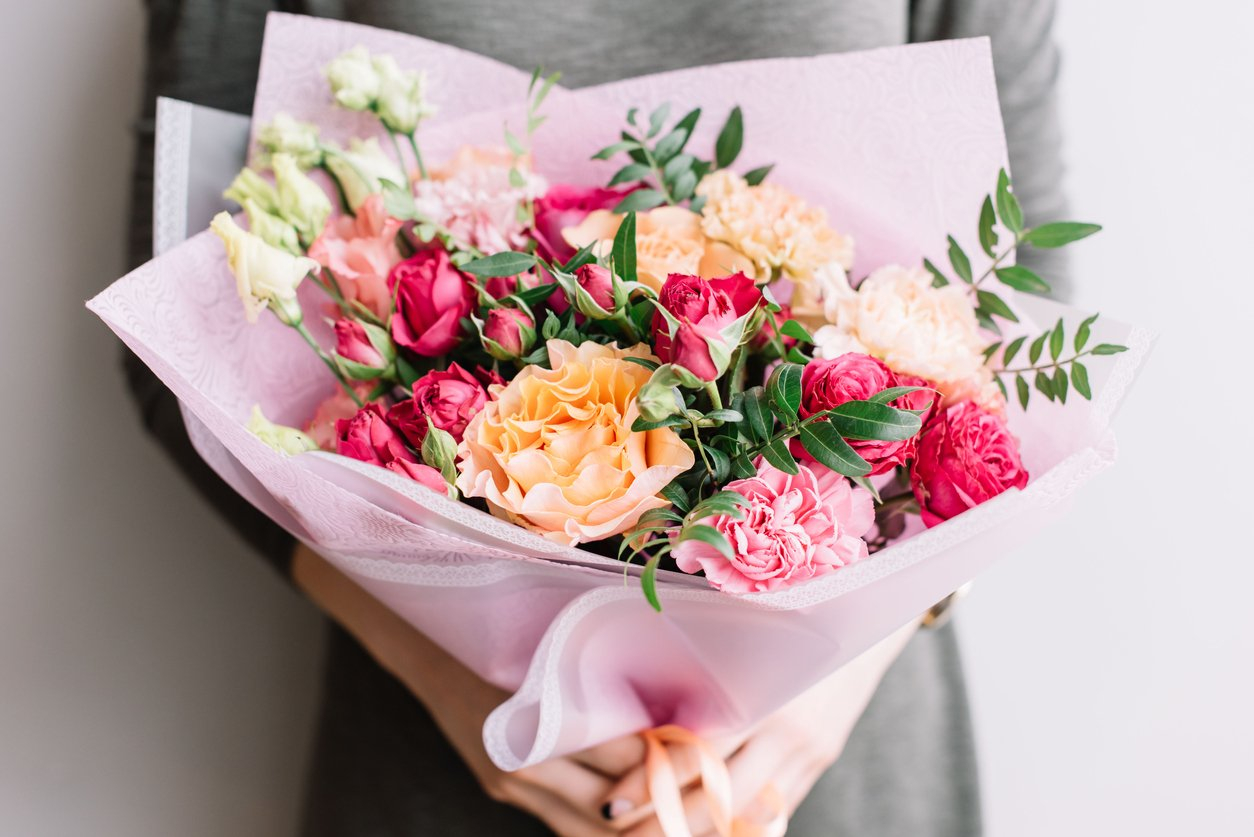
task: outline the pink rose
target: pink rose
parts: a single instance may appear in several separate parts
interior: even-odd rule
[[[534,204],[535,214],[533,234],[539,246],[539,254],[547,260],[561,264],[570,260],[577,251],[562,237],[562,230],[579,224],[594,210],[610,209],[623,199],[626,193],[611,189],[593,187],[587,188],[564,184],[555,184]]]
[[[346,300],[360,302],[382,319],[386,319],[391,310],[391,299],[387,282],[388,273],[401,258],[395,239],[403,223],[385,213],[383,196],[375,194],[366,199],[359,208],[356,216],[344,215],[331,219],[321,234],[309,248],[309,256],[330,270],[337,279]]]
[[[917,379],[904,380],[895,375],[883,362],[868,355],[850,352],[828,360],[816,359],[805,365],[801,381],[802,399],[799,415],[804,418],[854,400],[866,400],[886,389],[897,386],[928,386]],[[917,436],[906,440],[890,441],[848,439],[850,446],[872,466],[871,475],[881,474],[905,463],[915,455]],[[892,406],[902,409],[921,409],[935,393],[924,391],[909,394],[893,401]],[[795,456],[809,458],[800,443],[794,440],[792,447]]]
[[[579,285],[599,307],[608,312],[616,310],[613,285],[613,278],[609,270],[595,263],[590,263],[580,267],[575,274],[576,281]]]
[[[337,446],[337,437],[336,426],[338,421],[352,418],[359,409],[356,402],[338,385],[333,394],[318,405],[305,431],[322,450],[335,451]],[[363,401],[375,385],[369,382],[355,382],[352,387]]]
[[[394,266],[388,277],[387,286],[396,292],[396,310],[391,322],[392,337],[397,344],[423,356],[434,357],[447,353],[457,345],[462,333],[461,319],[470,315],[476,300],[474,288],[452,264],[446,251],[437,248],[423,250]]]
[[[415,381],[412,387],[413,397],[400,402],[387,412],[388,421],[407,438],[414,447],[420,448],[428,430],[427,418],[437,427],[450,433],[459,444],[467,424],[472,417],[482,410],[487,400],[485,389],[475,377],[457,364],[453,362],[446,371],[432,371]]]
[[[712,586],[734,594],[778,590],[833,571],[867,557],[867,546],[862,537],[874,523],[874,510],[871,494],[823,466],[799,464],[799,474],[790,476],[759,459],[757,476],[728,483],[726,488],[740,493],[748,501],[744,519],[737,521],[720,514],[701,521],[722,533],[729,541],[734,557],[729,559],[711,545],[693,539],[678,543],[672,554],[681,570],[690,574],[702,570]]]
[[[753,280],[741,274],[715,279],[704,279],[698,276],[670,274],[662,286],[658,301],[663,308],[681,322],[685,320],[702,326],[702,334],[714,333],[750,311],[763,299]],[[655,312],[653,322],[655,353],[662,362],[671,362],[671,340],[668,323],[660,312]]]
[[[911,468],[911,482],[925,525],[932,527],[1011,488],[1022,488],[1027,485],[1029,476],[1020,459],[1018,441],[1011,433],[1002,418],[970,402],[964,402],[947,408],[925,426],[918,443],[918,454]]]
[[[528,350],[534,338],[534,320],[523,311],[512,308],[496,308],[488,311],[483,333],[486,338],[496,342],[509,356],[518,357]],[[530,336],[524,332],[531,329]]]
[[[342,419],[336,422],[337,453],[361,461],[380,466],[441,492],[447,496],[447,484],[439,472],[429,466],[422,464],[397,432],[390,426],[378,404],[371,403],[362,408],[350,419]]]
[[[336,354],[345,359],[375,369],[383,370],[388,366],[388,362],[371,343],[364,327],[357,321],[347,318],[340,318],[334,325],[336,341]]]

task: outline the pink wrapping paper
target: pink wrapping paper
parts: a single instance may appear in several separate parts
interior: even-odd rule
[[[661,615],[650,609],[621,563],[550,542],[374,467],[321,452],[284,458],[244,429],[254,402],[278,423],[301,425],[334,384],[297,336],[269,316],[253,327],[245,323],[219,241],[203,232],[115,283],[88,304],[180,397],[196,449],[235,489],[487,680],[514,693],[485,724],[485,745],[497,765],[510,771],[647,727],[674,722],[707,736],[729,732],[758,720],[919,614],[1050,521],[1079,486],[1114,460],[1110,419],[1152,342],[1149,334],[1102,319],[1094,337],[1131,348],[1091,370],[1095,401],[1072,400],[1065,408],[1037,398],[1026,415],[1011,407],[1011,421],[1034,479],[1029,485],[881,551],[864,562],[787,591],[736,597],[713,591],[699,577],[660,573]],[[946,234],[953,232],[972,254],[975,216],[1006,157],[988,43],[982,38],[812,58],[744,62],[655,75],[577,91],[554,90],[543,109],[550,118],[534,142],[537,168],[555,181],[603,183],[615,167],[587,157],[614,139],[628,106],[704,107],[706,116],[692,143],[709,147],[721,115],[738,103],[746,113],[745,168],[776,161],[773,178],[829,210],[834,226],[857,240],[856,277],[884,263],[942,259]],[[376,132],[372,119],[332,107],[320,67],[355,44],[392,54],[402,66],[427,69],[440,114],[419,135],[428,161],[436,164],[463,143],[500,143],[503,120],[520,124],[529,74],[444,45],[361,26],[276,14],[268,22],[253,128],[282,111],[322,125],[324,136],[342,141]],[[1039,298],[1021,298],[1015,304],[1027,324],[1085,315]]]

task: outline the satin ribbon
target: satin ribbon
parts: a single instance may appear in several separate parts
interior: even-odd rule
[[[771,782],[757,796],[757,804],[769,812],[769,819],[764,824],[733,816],[731,780],[726,763],[702,738],[677,725],[667,725],[641,733],[646,746],[646,782],[657,818],[666,837],[692,837],[684,811],[682,790],[667,746],[693,748],[698,758],[701,784],[704,790],[713,825],[721,837],[779,837],[785,833],[787,822],[783,797]]]

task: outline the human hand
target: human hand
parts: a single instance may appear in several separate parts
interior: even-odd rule
[[[913,634],[918,624],[911,622],[793,700],[745,734],[708,742],[717,754],[728,762],[735,816],[766,822],[776,813],[763,801],[764,794],[770,787],[783,814],[790,817],[825,771],[836,761],[883,676]],[[606,809],[612,826],[628,837],[663,837],[663,831],[649,800],[645,767],[639,766],[627,773],[607,795]],[[700,837],[716,834],[705,789],[695,784],[699,776],[699,764],[692,747],[670,748],[678,783],[684,788],[682,805],[693,836]]]

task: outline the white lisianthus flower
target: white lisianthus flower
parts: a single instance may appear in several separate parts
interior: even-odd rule
[[[310,272],[319,269],[318,263],[307,257],[295,256],[268,243],[258,235],[245,231],[236,224],[229,213],[220,212],[214,218],[210,226],[223,242],[227,252],[229,268],[235,277],[239,295],[244,305],[246,317],[250,323],[256,322],[259,312],[270,306],[285,324],[296,325],[301,321],[301,312],[296,297],[298,286]]]
[[[270,123],[261,128],[258,134],[258,144],[262,150],[255,161],[258,166],[264,168],[269,167],[272,155],[280,153],[290,154],[303,170],[320,166],[323,160],[323,152],[319,139],[319,128],[311,123],[301,122],[285,113],[278,113]]]
[[[279,204],[278,196],[275,186],[251,168],[242,168],[222,196],[244,207],[249,199],[264,212],[277,213]]]
[[[368,110],[374,107],[380,88],[380,77],[368,51],[363,46],[357,46],[342,54],[327,65],[324,71],[331,87],[332,94],[337,103],[350,110]]]
[[[317,450],[317,444],[306,434],[295,428],[274,424],[265,417],[259,405],[254,405],[247,428],[250,432],[276,451],[286,455],[293,455],[308,451]]]
[[[381,180],[387,180],[405,188],[408,180],[395,162],[387,156],[379,145],[377,137],[363,141],[355,138],[350,141],[349,150],[328,149],[326,164],[341,185],[350,206],[355,211],[372,194],[382,191]]]
[[[299,236],[295,228],[284,219],[267,211],[250,197],[244,199],[243,206],[249,222],[249,231],[263,239],[267,243],[295,255],[301,255]]]
[[[332,205],[322,188],[303,172],[293,156],[283,153],[273,155],[272,164],[275,173],[279,215],[294,227],[303,243],[311,243],[319,235],[332,211]]]
[[[390,55],[375,57],[373,64],[380,80],[375,109],[381,120],[388,129],[401,134],[413,134],[422,120],[435,114],[435,108],[426,101],[426,73],[402,70]]]

